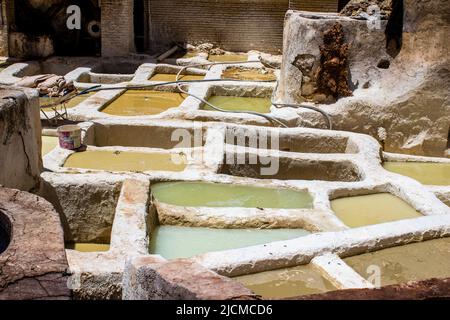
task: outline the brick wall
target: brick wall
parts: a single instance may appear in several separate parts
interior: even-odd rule
[[[290,9],[295,10],[309,11],[328,12],[337,12],[338,10],[338,0],[290,0]]]
[[[245,51],[256,49],[271,53],[279,53],[282,48],[283,27],[285,14],[288,9],[316,11],[337,11],[338,0],[194,0],[147,0],[148,16],[149,49],[153,54],[169,48],[175,43],[192,43],[211,42],[229,51]],[[133,0],[101,0],[102,20],[102,56],[120,56],[134,51]]]
[[[313,11],[337,12],[338,0],[220,0],[149,0],[150,14],[150,46],[154,52],[168,47],[174,42],[211,42],[219,45],[223,48],[232,51],[247,51],[253,49],[274,53],[281,51],[284,19],[285,14],[288,9]]]
[[[173,41],[194,43],[199,42],[212,42],[219,45],[225,49],[233,51],[245,51],[253,49],[259,49],[271,52],[277,52],[282,47],[283,20],[289,4],[289,0],[223,0],[219,1],[211,0],[176,0],[172,1],[162,0],[150,0],[150,46],[156,48],[161,44],[169,44]]]
[[[133,0],[100,0],[101,6],[101,17],[102,39],[102,56],[124,56],[135,51],[134,44],[133,6]]]

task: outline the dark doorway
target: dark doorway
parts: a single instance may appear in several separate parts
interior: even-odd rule
[[[142,0],[134,0],[134,24],[135,42],[135,46],[137,53],[145,53],[148,49],[148,12],[146,2],[148,1]]]
[[[40,6],[36,7],[32,6],[28,0],[15,0],[15,23],[13,30],[24,34],[29,37],[46,36],[50,37],[53,43],[54,49],[56,55],[71,56],[92,56],[99,55],[101,46],[100,25],[100,18],[101,14],[99,4],[99,0],[65,0],[54,3],[44,2]],[[70,15],[67,14],[67,10],[70,5],[75,5],[79,7],[81,12],[81,28],[70,30],[67,26],[67,20]]]

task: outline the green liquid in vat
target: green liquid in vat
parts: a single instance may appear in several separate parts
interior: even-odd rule
[[[262,113],[270,113],[271,101],[269,98],[238,97],[230,96],[213,96],[208,99],[208,102],[222,109],[233,111],[252,111]],[[207,105],[204,105],[204,110],[210,110],[214,111],[214,109]]]
[[[313,198],[308,192],[285,189],[276,189],[215,183],[187,182],[168,182],[166,183],[157,183],[151,187],[153,196],[160,202],[178,206],[195,207],[234,207],[257,208],[277,208],[282,209],[313,208]]]
[[[174,226],[158,226],[152,231],[149,249],[151,254],[159,254],[167,259],[186,258],[209,252],[241,248],[250,246],[291,239],[308,235],[310,233],[302,229],[222,229],[202,228]]]

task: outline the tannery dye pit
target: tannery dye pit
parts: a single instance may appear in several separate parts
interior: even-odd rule
[[[252,111],[262,113],[270,113],[271,100],[267,98],[238,97],[226,96],[213,96],[207,100],[208,102],[219,108],[230,111]],[[205,105],[204,108],[206,110],[215,110],[207,105]]]
[[[0,300],[70,299],[81,300],[235,300],[288,299],[302,313],[295,300],[334,298],[442,299],[450,297],[450,160],[448,96],[448,5],[441,0],[367,1],[284,1],[266,0],[212,1],[48,1],[2,0],[0,43],[0,205]],[[368,27],[366,12],[374,4],[379,5],[381,15],[376,28]]]
[[[148,80],[152,81],[171,82],[176,81],[177,79],[177,75],[175,74],[159,74],[159,73],[154,75]],[[199,75],[180,75],[178,79],[181,80],[187,81],[198,80],[203,80],[205,76]]]
[[[276,77],[273,70],[243,68],[241,67],[232,67],[225,70],[222,75],[222,79],[244,80],[251,81],[276,81]]]
[[[210,54],[208,57],[208,60],[212,62],[244,62],[248,60],[248,56],[244,54],[232,54],[218,55],[214,55]]]
[[[82,243],[67,243],[66,245],[66,249],[73,250],[81,252],[104,252],[109,251],[111,245],[107,244],[102,244]]]
[[[152,231],[149,251],[152,254],[159,254],[168,259],[185,258],[204,253],[215,251],[234,249],[277,241],[293,239],[307,235],[310,232],[300,229],[225,229],[197,228],[174,226],[158,226]]]
[[[450,163],[432,163],[410,162],[387,162],[383,165],[386,170],[402,175],[407,176],[420,182],[426,185],[441,185],[450,186]]]
[[[104,151],[85,151],[70,155],[64,164],[64,167],[97,170],[141,172],[154,170],[157,171],[183,171],[186,167],[186,157],[180,156],[180,163],[178,164],[174,162],[171,154],[134,152]]]
[[[358,227],[405,219],[411,219],[423,216],[404,201],[388,193],[384,193],[382,194],[377,194],[342,198],[331,201],[332,208],[338,217],[349,227]]]
[[[278,299],[293,297],[304,295],[314,294],[337,290],[338,289],[334,286],[313,267],[309,265],[295,267],[264,272],[233,278],[257,294],[265,298]]]
[[[53,149],[59,145],[59,141],[58,137],[54,136],[47,136],[43,135],[42,138],[42,156],[44,156],[53,150]]]
[[[313,200],[310,194],[306,192],[284,189],[275,189],[247,186],[242,186],[223,184],[202,183],[188,182],[175,182],[173,183],[159,183],[152,186],[152,193],[156,200],[161,202],[179,206],[194,207],[234,207],[257,208],[278,208],[282,209],[303,208],[312,208],[313,204]]]
[[[433,240],[385,249],[383,250],[344,259],[345,262],[363,277],[369,277],[368,270],[370,265],[376,266],[380,269],[381,285],[388,285],[435,278],[448,278],[450,275],[450,268],[448,268],[450,261],[450,238]]]
[[[128,90],[121,95],[102,110],[105,114],[120,116],[131,116],[154,115],[158,114],[172,108],[176,108],[183,102],[187,95],[171,92],[153,91],[133,90]]]

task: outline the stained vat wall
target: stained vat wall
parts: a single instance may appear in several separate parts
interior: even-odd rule
[[[0,184],[6,187],[18,189],[26,191],[34,191],[39,185],[40,179],[39,177],[42,170],[41,149],[41,128],[37,93],[33,90],[22,91],[17,89],[13,90],[0,87]]]

